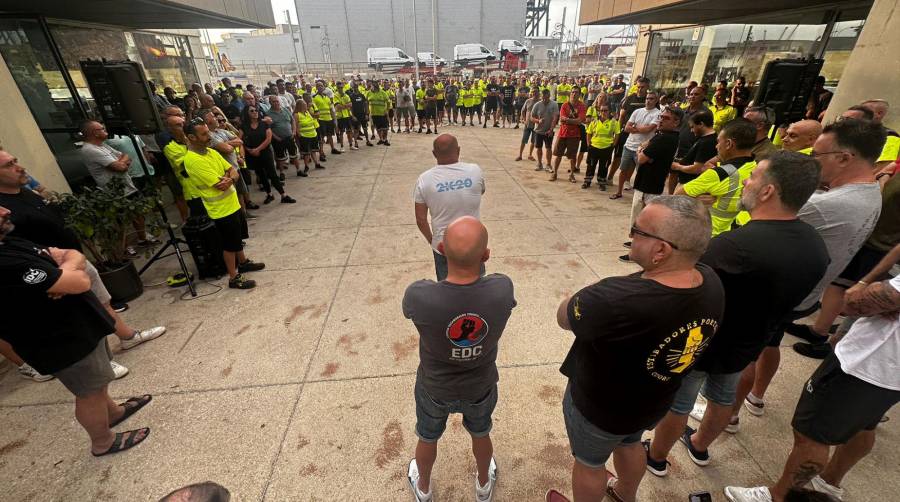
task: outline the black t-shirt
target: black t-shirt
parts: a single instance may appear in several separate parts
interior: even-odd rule
[[[627,122],[635,110],[646,106],[646,96],[641,98],[638,94],[633,94],[623,99],[622,106],[622,110],[624,110],[623,120],[621,122],[622,128],[624,131],[624,126]]]
[[[709,344],[718,327],[724,308],[724,292],[718,277],[708,266],[697,264],[697,270],[703,275],[703,284],[694,288],[676,289],[642,277],[640,272],[628,276],[606,278],[581,290],[572,297],[567,308],[567,316],[576,337],[560,371],[570,379],[570,387],[575,407],[593,424],[611,434],[628,434],[651,427],[666,414],[679,387],[683,376],[687,374]]]
[[[430,88],[425,88],[425,94],[426,98],[433,98],[431,99],[426,99],[424,103],[426,107],[434,109],[437,105],[436,101],[437,91],[434,87]]]
[[[627,90],[627,85],[623,82],[613,84],[608,95],[608,100],[611,102],[617,101],[621,101],[624,97]],[[612,91],[618,90],[620,89],[626,91],[621,94],[612,94],[611,90]],[[645,106],[644,104],[640,106]]]
[[[506,85],[501,88],[502,96],[502,102],[506,105],[512,105],[516,94],[516,87],[513,85]]]
[[[445,97],[447,102],[455,106],[457,100],[458,92],[458,88],[455,84],[450,84],[445,87]]]
[[[717,155],[716,142],[717,144],[717,135],[713,133],[699,138],[695,138],[695,142],[681,159],[680,163],[684,165],[692,165],[698,162],[705,163],[709,160]],[[686,184],[699,176],[699,174],[694,174],[678,172],[679,183]]]
[[[487,93],[486,101],[493,104],[498,102],[499,96],[497,95],[491,95],[491,93],[499,93],[501,89],[499,85],[494,83],[488,83],[485,89]]]
[[[349,94],[351,99],[351,111],[354,116],[359,119],[366,117],[368,113],[368,105],[367,100],[363,94],[356,92],[351,93],[353,94]]]
[[[256,148],[264,142],[266,138],[266,133],[269,129],[269,125],[264,122],[260,121],[255,129],[250,126],[250,124],[245,124],[243,128],[243,135],[242,140],[245,147],[249,149]]]
[[[47,291],[59,280],[62,272],[44,247],[23,239],[7,236],[0,243],[0,297],[4,298],[4,319],[0,337],[10,343],[18,355],[42,374],[52,374],[72,365],[83,358],[96,348],[99,341],[115,331],[115,324],[93,293],[89,291],[81,294],[67,295],[55,300],[48,298]]]
[[[707,250],[700,260],[716,272],[723,284],[727,301],[720,330],[697,365],[697,369],[713,373],[731,373],[742,371],[746,365],[758,357],[768,340],[797,305],[801,303],[817,284],[825,272],[830,260],[823,240],[812,226],[796,218],[788,221],[768,220],[753,220],[741,227],[719,235],[711,241]]]
[[[58,206],[54,204],[49,204],[39,195],[24,187],[18,194],[10,194],[0,193],[0,205],[11,211],[10,219],[16,227],[10,235],[49,247],[54,247],[62,249],[74,249],[81,251],[81,244],[74,232],[65,226],[65,219]]]
[[[694,143],[697,138],[691,129],[689,118],[697,113],[707,110],[707,107],[701,105],[701,108],[693,111],[688,108],[683,109],[683,116],[681,120],[679,132],[679,141],[678,150],[676,154],[676,158],[683,158]]]
[[[634,189],[649,194],[661,194],[665,185],[675,154],[678,142],[678,133],[674,131],[659,131],[650,140],[649,144],[642,152],[653,161],[643,164],[637,168],[637,173],[633,184]]]

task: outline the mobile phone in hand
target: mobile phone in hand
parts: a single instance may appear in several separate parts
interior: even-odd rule
[[[700,492],[694,492],[689,495],[689,502],[713,502],[712,496],[711,496],[710,492],[706,491]]]

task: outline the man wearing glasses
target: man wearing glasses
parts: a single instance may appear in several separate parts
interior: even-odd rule
[[[696,262],[706,249],[710,238],[709,214],[699,201],[685,196],[659,196],[648,203],[631,228],[631,259],[643,269],[628,276],[606,278],[583,289],[561,303],[556,314],[559,326],[574,333],[575,339],[560,371],[570,379],[563,400],[563,412],[571,449],[575,460],[572,479],[574,500],[602,500],[607,493],[614,500],[634,500],[644,471],[645,454],[640,442],[643,431],[650,429],[666,414],[682,381],[706,349],[718,328],[724,310],[724,295],[722,283],[711,268]],[[614,458],[619,479],[609,478],[604,466],[611,454]]]

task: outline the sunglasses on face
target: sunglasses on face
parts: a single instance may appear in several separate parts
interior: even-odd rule
[[[678,246],[670,241],[658,236],[649,233],[644,231],[637,228],[636,225],[632,225],[630,229],[629,237],[633,237],[635,235],[639,235],[647,238],[651,238],[666,243],[674,249],[676,250],[679,249]]]

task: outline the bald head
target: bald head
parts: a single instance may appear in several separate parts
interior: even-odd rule
[[[442,134],[433,141],[433,154],[439,165],[440,164],[453,164],[459,161],[460,148],[457,140],[452,134]]]
[[[785,150],[796,152],[807,148],[811,148],[822,131],[822,126],[820,122],[813,120],[803,120],[790,124],[783,139],[783,146]]]
[[[488,233],[483,224],[477,219],[471,216],[465,216],[455,220],[446,228],[442,245],[442,250],[448,261],[448,265],[451,270],[456,267],[468,269],[479,268],[481,263],[486,260],[488,253]]]

